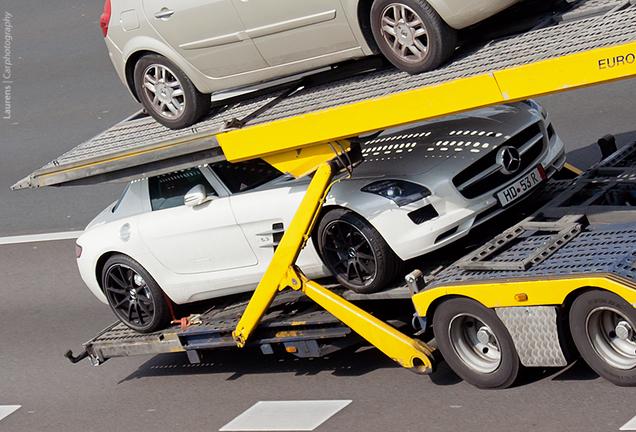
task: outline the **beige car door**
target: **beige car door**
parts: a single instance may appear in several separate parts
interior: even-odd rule
[[[275,66],[332,54],[359,47],[354,37],[339,0],[232,0],[235,7],[246,29],[247,36],[251,38],[261,54],[270,66]]]
[[[244,29],[231,0],[143,0],[143,6],[147,19],[163,39],[188,62],[204,74],[214,79],[263,68],[267,65],[250,39],[246,37]]]

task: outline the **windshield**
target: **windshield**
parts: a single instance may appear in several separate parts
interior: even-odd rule
[[[226,161],[215,163],[210,165],[214,171],[231,193],[243,192],[252,189],[269,182],[284,175],[280,171],[270,165],[262,159],[254,159],[254,160],[232,163]]]

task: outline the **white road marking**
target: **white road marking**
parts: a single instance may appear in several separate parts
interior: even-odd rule
[[[636,431],[636,417],[634,417],[619,429],[621,431]]]
[[[60,232],[39,234],[27,235],[14,236],[6,237],[0,237],[0,245],[14,244],[47,241],[74,239],[78,238],[84,231],[67,231],[65,232]]]
[[[1,420],[8,416],[17,410],[22,407],[19,405],[0,405],[0,420]]]
[[[262,401],[258,402],[242,414],[220,429],[220,431],[312,431],[352,402],[351,400],[326,400],[324,401]]]

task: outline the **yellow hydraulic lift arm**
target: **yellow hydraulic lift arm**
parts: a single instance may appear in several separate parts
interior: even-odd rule
[[[337,162],[323,160],[315,173],[297,212],[282,239],[267,270],[257,288],[234,332],[233,336],[238,346],[244,346],[247,339],[257,326],[279,290],[289,287],[300,290],[402,366],[424,373],[430,373],[434,370],[433,348],[422,342],[409,337],[316,283],[307,279],[294,264],[302,248],[308,239],[317,216],[337,170]],[[294,154],[288,153],[289,158],[281,157],[280,162],[286,166],[291,173],[302,173],[306,168],[305,161]],[[334,152],[344,160],[348,157],[343,153],[351,148],[349,144],[340,142],[333,145],[322,146],[323,156],[332,159]],[[309,157],[316,162],[321,158]],[[314,149],[319,154],[322,149]]]

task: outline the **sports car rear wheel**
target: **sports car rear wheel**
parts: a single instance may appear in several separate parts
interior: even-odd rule
[[[382,237],[368,222],[354,212],[343,209],[329,211],[321,220],[318,230],[318,247],[323,260],[329,269],[342,285],[356,292],[363,293],[372,293],[380,290],[395,278],[401,267],[401,262]]]
[[[135,66],[134,75],[134,84],[138,97],[150,115],[163,125],[173,129],[180,129],[191,125],[197,122],[209,111],[211,103],[210,95],[200,93],[183,71],[175,64],[166,58],[156,54],[149,54],[140,58]]]
[[[105,264],[102,275],[102,287],[112,310],[121,321],[129,327],[139,332],[146,333],[152,332],[164,327],[169,323],[171,316],[167,299],[158,284],[142,266],[130,257],[118,254],[109,258]]]
[[[371,27],[374,38],[380,50],[388,60],[401,70],[414,74],[434,69],[448,59],[454,52],[457,41],[456,33],[425,0],[375,0],[371,9]]]

